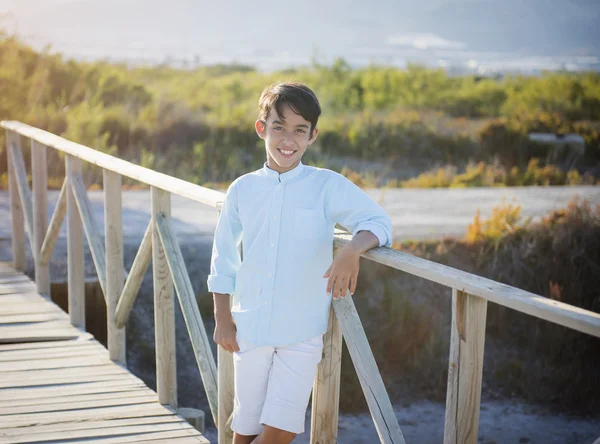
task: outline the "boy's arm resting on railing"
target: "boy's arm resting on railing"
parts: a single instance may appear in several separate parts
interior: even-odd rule
[[[210,271],[207,281],[208,290],[214,294],[215,318],[215,330],[213,338],[215,342],[230,352],[238,350],[235,336],[236,328],[231,314],[230,295],[234,292],[236,276],[241,264],[241,257],[238,249],[242,236],[242,227],[238,212],[236,182],[234,181],[227,191],[215,232],[212,253]]]
[[[365,192],[351,181],[340,174],[336,172],[330,180],[334,182],[327,187],[327,197],[325,210],[328,219],[341,225],[351,232],[354,239],[360,231],[371,231],[379,240],[378,246],[392,247],[392,224],[390,215]]]
[[[349,180],[336,172],[331,179],[327,191],[325,211],[328,219],[332,222],[339,223],[353,233],[353,240],[344,246],[338,253],[323,277],[328,279],[326,290],[334,299],[345,296],[348,290],[353,295],[356,288],[359,270],[359,260],[361,255],[370,249],[381,246],[392,246],[392,226],[390,217],[370,196]]]

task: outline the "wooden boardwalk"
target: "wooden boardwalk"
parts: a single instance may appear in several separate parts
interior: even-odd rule
[[[8,264],[0,262],[0,444],[11,443],[55,442],[120,443],[159,441],[182,443],[209,443],[203,436],[170,408],[158,403],[157,395],[140,380],[125,369],[109,359],[108,351],[89,334],[71,326],[68,315],[48,299],[38,294],[34,283],[22,273],[16,271]]]

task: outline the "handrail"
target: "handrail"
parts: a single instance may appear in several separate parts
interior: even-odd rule
[[[219,350],[217,367],[195,298],[185,263],[170,222],[170,195],[175,194],[220,210],[225,197],[224,193],[195,185],[100,152],[22,123],[2,121],[0,125],[7,130],[14,263],[17,269],[23,269],[25,241],[23,225],[27,227],[37,275],[43,276],[37,290],[42,294],[48,285],[44,277],[61,222],[66,212],[68,225],[69,309],[72,324],[85,326],[83,287],[83,235],[85,231],[107,303],[109,347],[111,358],[125,363],[125,340],[124,325],[151,257],[153,262],[157,371],[157,392],[161,403],[177,407],[173,284],[179,300],[214,420],[219,428],[219,442],[231,443],[230,422],[233,405],[232,355]],[[363,254],[364,258],[452,288],[452,318],[444,438],[446,444],[477,443],[487,305],[488,301],[600,338],[600,314],[576,307],[402,252],[387,248],[375,248]],[[351,296],[333,302],[321,360],[313,389],[311,444],[336,442],[341,360],[342,332],[354,364],[381,441],[385,443],[405,443]],[[152,218],[138,251],[130,274],[122,273],[122,247],[120,185],[120,176],[126,176],[151,186]],[[104,169],[106,229],[105,247],[99,242],[100,234],[95,224],[81,174],[82,159]],[[49,228],[45,221],[45,149],[47,145],[65,153],[67,175]],[[43,176],[35,185],[36,205],[32,205],[19,139],[20,135],[31,139],[35,169]],[[334,257],[351,239],[350,234],[335,229],[333,248]]]
[[[376,248],[363,254],[364,258],[464,292],[513,309],[596,337],[600,337],[600,314],[551,299],[470,273],[395,250],[382,248]],[[340,233],[335,235],[334,248],[341,248],[352,239],[350,235]]]
[[[225,194],[221,192],[190,183],[180,179],[146,168],[68,140],[43,130],[15,121],[1,121],[0,126],[8,130],[29,138],[49,147],[53,148],[102,168],[139,181],[146,184],[212,207],[217,208],[217,204],[224,200]]]

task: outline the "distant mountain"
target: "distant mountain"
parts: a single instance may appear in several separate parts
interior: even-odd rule
[[[54,49],[72,55],[93,58],[99,57],[163,59],[168,56],[184,58],[198,57],[203,61],[261,61],[294,64],[305,62],[316,52],[328,57],[361,55],[363,62],[380,55],[392,61],[402,58],[418,58],[431,43],[447,51],[499,52],[526,55],[600,55],[600,0],[427,0],[373,0],[369,2],[349,2],[341,0],[306,0],[301,3],[232,1],[216,2],[204,0],[0,0],[0,28],[17,32],[37,48],[51,42]],[[436,61],[440,54],[426,53]]]
[[[600,0],[539,0],[467,1],[451,0],[419,17],[415,23],[415,28],[422,30],[433,31],[447,39],[465,42],[470,49],[484,51],[523,51],[540,54],[555,54],[571,52],[600,54]]]

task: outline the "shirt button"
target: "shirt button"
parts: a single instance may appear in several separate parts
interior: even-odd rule
[[[272,273],[268,273],[268,277],[272,277]]]
[[[274,244],[272,243],[271,242],[270,247],[274,247]]]
[[[276,220],[279,218],[277,216],[273,216],[273,219]]]
[[[269,303],[266,301],[264,301],[264,304],[266,305]]]

